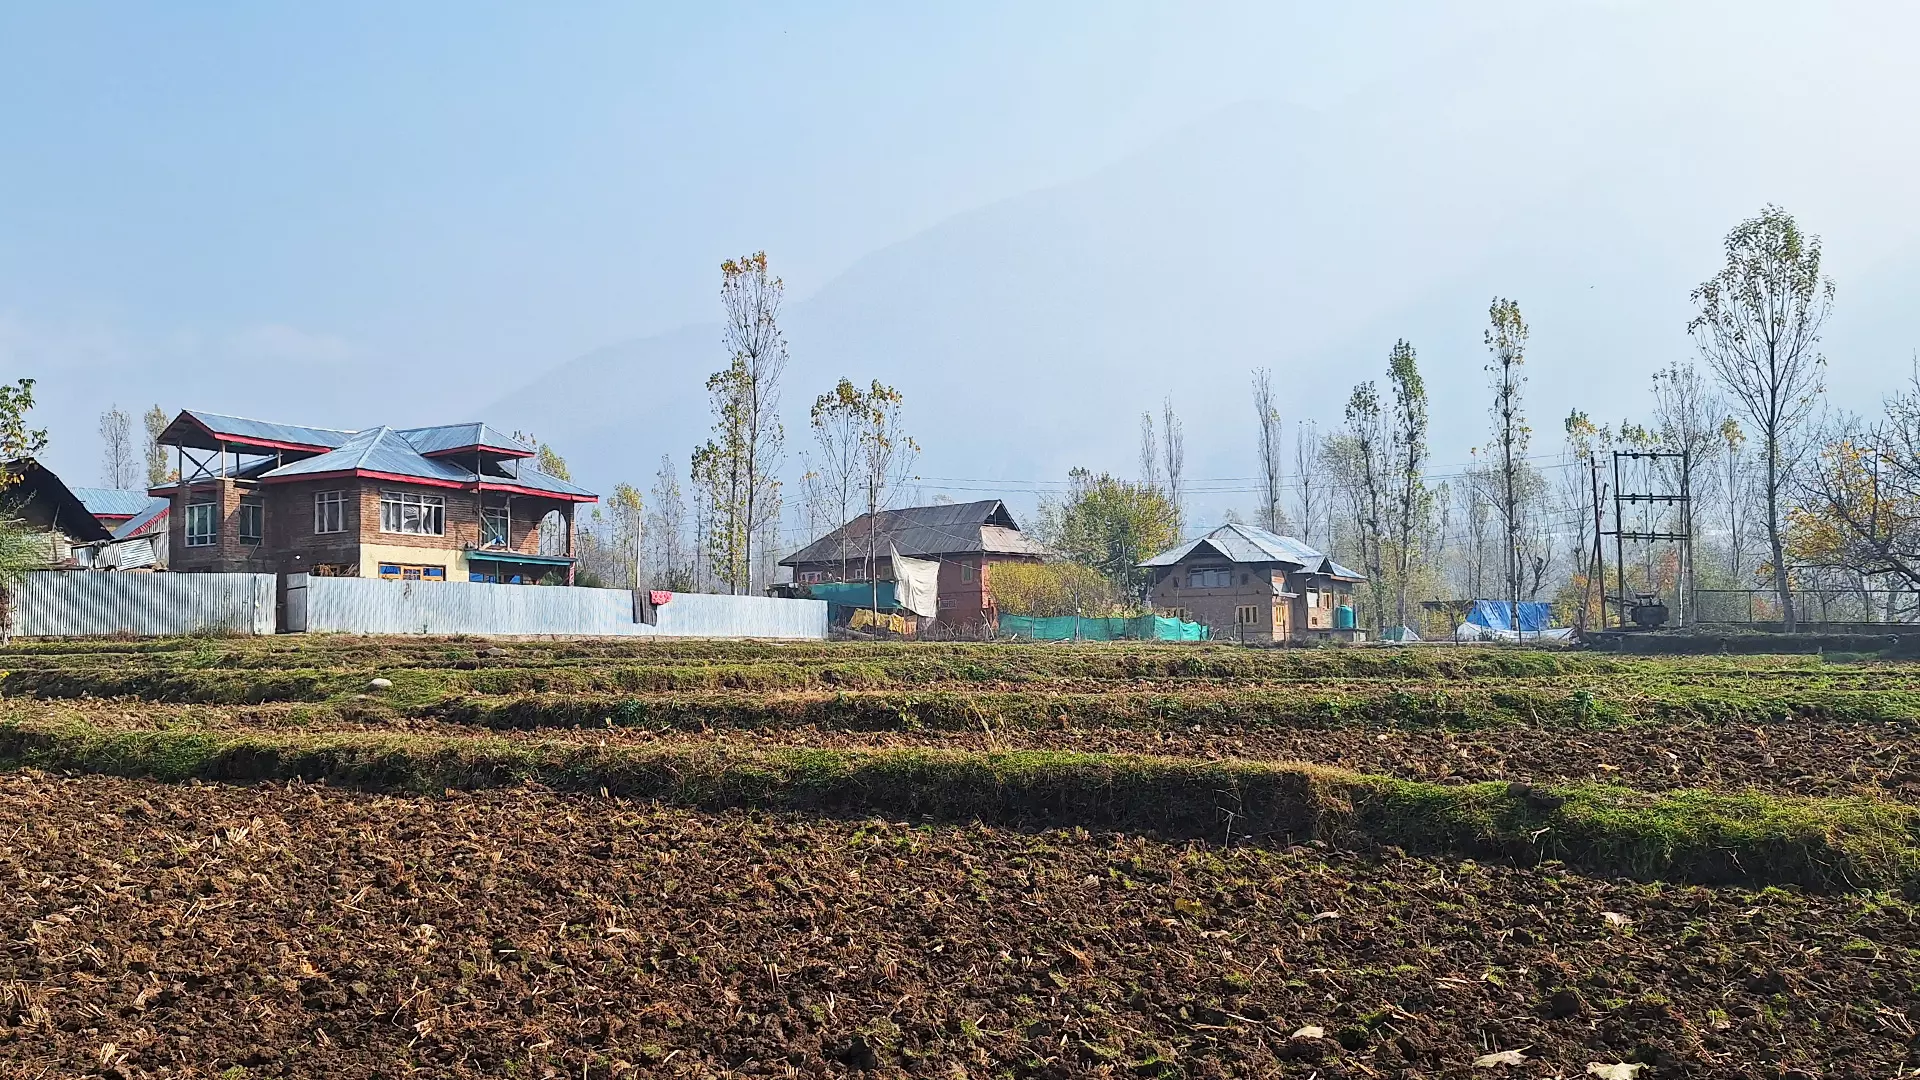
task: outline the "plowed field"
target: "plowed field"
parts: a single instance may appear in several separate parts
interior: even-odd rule
[[[1884,1077],[1920,1065],[1920,667],[1789,658],[1653,660],[1485,649],[1267,651],[1208,648],[314,639],[20,644],[0,661],[0,1077],[1146,1077]]]

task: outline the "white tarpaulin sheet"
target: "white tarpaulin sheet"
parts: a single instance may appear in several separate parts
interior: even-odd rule
[[[899,607],[917,616],[932,618],[937,616],[938,577],[940,564],[937,560],[921,560],[904,558],[898,553],[897,548],[890,544],[889,548],[895,580],[895,600]]]
[[[1470,622],[1460,624],[1456,631],[1456,640],[1463,642],[1473,641],[1532,642],[1566,642],[1572,640],[1572,628],[1555,628],[1518,632],[1508,629],[1486,627]]]

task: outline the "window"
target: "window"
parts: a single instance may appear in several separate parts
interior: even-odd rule
[[[1193,588],[1221,588],[1230,587],[1232,574],[1230,568],[1199,568],[1188,571],[1188,587]]]
[[[1236,624],[1241,625],[1256,625],[1258,620],[1259,607],[1252,605],[1236,607]]]
[[[419,535],[444,535],[445,500],[443,496],[422,494],[408,491],[383,491],[381,495],[381,532]]]
[[[962,563],[960,567],[960,581],[963,583],[971,583],[975,581],[977,576],[976,568],[972,564]]]
[[[390,580],[409,580],[446,581],[445,567],[440,566],[432,566],[386,563],[380,563],[379,568],[379,578]]]
[[[937,604],[937,609],[950,609],[956,607],[957,601],[955,597],[947,596],[938,597]]]
[[[216,506],[212,503],[194,503],[187,506],[185,528],[186,546],[193,547],[211,546],[216,543]]]
[[[237,524],[238,539],[242,544],[256,546],[262,544],[264,533],[264,504],[257,499],[243,499],[238,507]]]
[[[797,581],[802,584],[806,584],[821,583],[825,581],[825,574],[821,571],[801,571],[797,577]]]
[[[510,508],[506,505],[483,507],[481,514],[481,546],[489,548],[506,548],[510,546]]]
[[[327,533],[336,533],[345,531],[345,510],[346,492],[337,490],[314,493],[314,532],[318,534]]]

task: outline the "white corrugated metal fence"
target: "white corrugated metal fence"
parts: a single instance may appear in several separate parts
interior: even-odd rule
[[[275,630],[275,578],[267,574],[161,574],[87,571],[45,571],[28,573],[9,590],[10,633],[21,636],[158,636],[213,631],[247,634],[272,634]]]
[[[619,590],[450,582],[426,582],[290,575],[287,598],[287,625],[290,630],[361,633],[598,636],[678,636],[825,639],[829,618],[826,602],[763,597],[673,593],[669,602],[659,606],[657,626],[636,622],[633,593]]]

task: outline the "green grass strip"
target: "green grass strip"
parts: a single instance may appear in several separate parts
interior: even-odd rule
[[[717,748],[599,748],[575,744],[387,735],[315,736],[107,730],[77,723],[0,723],[0,766],[184,781],[316,781],[361,789],[424,792],[533,784],[710,808],[749,807],[831,813],[895,814],[935,820],[1116,829],[1215,841],[1244,836],[1274,843],[1320,838],[1351,845],[1396,845],[1412,851],[1564,862],[1592,873],[1749,886],[1792,884],[1822,891],[1878,888],[1920,891],[1920,809],[1868,798],[1810,799],[1690,792],[1651,794],[1603,786],[1437,785],[1366,776],[1306,765],[1067,753],[986,753],[928,750],[776,750],[740,752]]]

